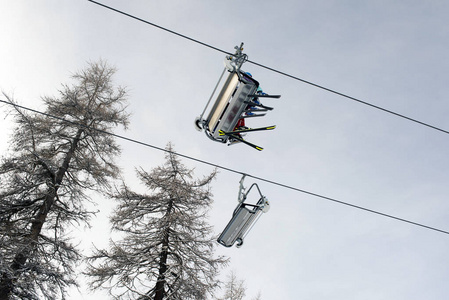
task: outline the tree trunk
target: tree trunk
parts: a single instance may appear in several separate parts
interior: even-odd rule
[[[0,283],[0,300],[8,300],[8,297],[11,291],[12,283],[12,279],[4,272],[3,271],[2,276]]]
[[[165,286],[166,282],[165,278],[165,274],[167,270],[168,247],[169,245],[169,230],[170,226],[168,224],[164,231],[164,235],[162,243],[162,250],[160,254],[159,269],[159,275],[156,283],[154,300],[163,300],[165,295]],[[173,206],[173,202],[174,201],[170,200],[167,210],[166,217],[169,218]]]
[[[159,274],[156,285],[155,290],[156,291],[155,295],[154,300],[161,300],[164,298],[165,294],[165,286],[166,282],[165,277],[165,273],[167,270],[167,266],[168,250],[167,252],[169,237],[168,232],[166,232],[164,236],[163,244],[162,245],[162,249],[163,249],[160,255],[159,270]]]
[[[84,130],[82,129],[78,129],[77,133],[63,162],[53,179],[53,186],[46,196],[44,201],[32,222],[30,233],[28,236],[29,246],[22,250],[21,252],[17,253],[11,265],[11,269],[14,273],[23,267],[36,247],[40,233],[50,210],[55,200],[58,189],[62,182],[69,166],[71,160],[80,140],[82,134]],[[0,300],[8,300],[9,297],[13,289],[13,278],[8,274],[4,272],[0,282]]]

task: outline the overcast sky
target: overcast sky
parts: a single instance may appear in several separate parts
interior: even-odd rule
[[[266,148],[261,153],[243,145],[228,146],[213,142],[193,128],[194,120],[202,111],[222,71],[224,54],[194,43],[85,1],[44,1],[0,0],[0,89],[13,96],[20,104],[42,110],[41,95],[56,95],[62,83],[70,83],[70,74],[87,66],[86,61],[106,60],[117,68],[115,83],[129,88],[129,110],[132,114],[130,130],[119,134],[163,148],[170,140],[180,153],[307,191],[449,231],[449,157],[449,135],[411,122],[247,63],[242,68],[252,73],[267,93],[283,95],[280,100],[263,100],[264,104],[275,107],[265,118],[246,121],[249,126],[278,125],[275,131],[248,134],[247,139]],[[116,1],[103,1],[118,9],[230,52],[242,41],[251,60],[449,131],[449,56],[449,2],[445,1],[182,1]],[[219,247],[217,253],[229,256],[232,263],[223,275],[231,269],[248,284],[248,300],[260,291],[263,299],[342,299],[447,299],[449,295],[449,236],[267,183],[247,178],[245,184],[257,183],[271,203],[271,210],[260,219],[240,249]],[[215,200],[209,220],[218,235],[230,219],[237,200],[239,175],[222,170],[212,186]],[[149,170],[163,163],[164,152],[120,140],[123,150],[120,164],[128,181],[139,189],[132,169],[139,166]],[[95,197],[101,211],[91,230],[80,228],[72,230],[87,252],[92,242],[104,246],[110,236],[107,216],[114,204],[100,197]],[[0,152],[5,154],[11,119],[4,119],[6,108],[0,107]],[[70,299],[107,299],[106,294],[71,291]],[[183,159],[185,165],[195,168],[199,178],[212,171],[211,167]]]

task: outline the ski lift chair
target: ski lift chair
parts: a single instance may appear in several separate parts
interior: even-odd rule
[[[243,192],[243,180],[245,176],[244,175],[240,182],[239,197],[239,203],[234,211],[232,218],[223,231],[217,240],[217,242],[226,247],[232,247],[236,241],[237,243],[236,247],[241,247],[245,237],[260,217],[262,213],[268,212],[269,208],[270,208],[269,203],[266,197],[262,195],[260,190],[256,183],[252,184],[246,193]],[[259,193],[260,197],[256,204],[245,203],[248,194],[254,186],[255,186]]]
[[[225,143],[238,140],[251,146],[258,150],[262,150],[262,148],[248,142],[241,138],[240,134],[236,133],[235,129],[239,120],[243,118],[258,117],[264,116],[266,111],[274,109],[263,105],[255,101],[258,97],[273,98],[279,98],[279,95],[258,95],[257,90],[259,86],[259,82],[253,78],[250,74],[242,71],[241,66],[247,59],[247,55],[242,53],[243,42],[240,47],[235,47],[237,50],[235,55],[226,57],[225,62],[225,68],[202,114],[195,121],[196,128],[200,131],[204,129],[207,136],[214,141]],[[202,119],[204,114],[217,89],[221,82],[226,69],[229,73],[215,101],[206,119]],[[264,128],[253,129],[249,131],[273,129],[276,126],[269,126]],[[249,106],[256,109],[253,110],[247,110]],[[252,112],[246,116],[245,112]]]
[[[207,134],[209,138],[226,143],[229,139],[229,135],[220,135],[220,132],[232,132],[236,126],[239,119],[248,117],[250,116],[243,116],[245,109],[252,101],[253,96],[257,90],[259,83],[246,74],[240,71],[229,73],[228,77],[224,84],[223,88],[218,96],[216,101],[204,123]],[[258,114],[252,116],[262,116],[266,114]]]

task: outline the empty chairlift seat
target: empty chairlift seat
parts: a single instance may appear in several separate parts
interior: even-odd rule
[[[243,176],[240,182],[239,197],[239,203],[234,211],[231,219],[217,240],[222,245],[226,247],[232,247],[237,241],[237,247],[242,246],[245,237],[262,214],[269,211],[270,206],[266,197],[262,195],[257,184],[253,183],[247,192],[244,194],[243,181],[245,176]],[[256,204],[252,204],[245,202],[248,195],[254,186],[259,191],[259,198]]]

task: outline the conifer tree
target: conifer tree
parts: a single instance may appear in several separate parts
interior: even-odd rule
[[[65,296],[67,286],[76,284],[74,266],[82,256],[67,234],[71,226],[78,226],[89,221],[91,214],[85,207],[85,202],[90,200],[87,193],[91,191],[103,191],[109,187],[110,180],[116,177],[120,170],[114,162],[121,149],[112,136],[105,133],[120,125],[126,127],[128,123],[128,116],[125,112],[126,92],[122,87],[113,87],[112,80],[115,69],[110,67],[104,62],[90,63],[87,68],[72,75],[75,83],[71,85],[64,85],[57,97],[44,97],[45,115],[20,109],[16,106],[11,110],[16,125],[10,143],[10,153],[0,163],[0,299],[53,299]],[[5,95],[13,104],[13,99]]]
[[[216,171],[201,180],[193,179],[193,171],[185,167],[174,153],[169,143],[165,163],[147,172],[141,169],[137,171],[137,176],[148,192],[138,194],[125,185],[114,195],[119,204],[111,219],[113,229],[121,233],[123,238],[111,243],[108,250],[96,250],[91,259],[91,265],[88,273],[92,278],[92,288],[106,287],[115,298],[147,299],[206,299],[218,285],[216,278],[221,266],[227,263],[227,259],[220,257],[214,257],[215,240],[212,236],[212,228],[207,222],[207,212],[212,202],[209,184],[216,175]]]
[[[222,287],[223,292],[221,297],[215,298],[218,300],[244,300],[246,295],[246,285],[244,280],[237,277],[234,271],[231,271],[228,275]],[[261,300],[261,293],[259,292],[255,297],[251,298],[253,300]]]
[[[244,280],[238,279],[234,272],[232,271],[227,277],[227,279],[224,284],[224,293],[223,297],[218,298],[217,300],[243,300],[245,295],[246,295],[246,288]]]

